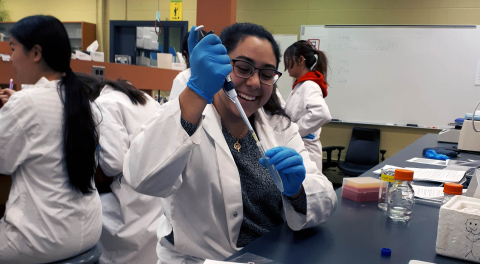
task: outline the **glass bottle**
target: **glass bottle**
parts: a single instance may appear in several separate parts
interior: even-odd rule
[[[395,172],[395,168],[387,168],[381,170],[381,181],[379,189],[378,206],[381,210],[386,211],[388,206],[387,203],[388,190],[392,187],[395,181],[394,176]]]
[[[410,220],[413,208],[414,200],[414,191],[411,185],[413,178],[414,172],[410,170],[402,169],[395,169],[395,181],[393,185],[388,192],[388,202],[387,213],[390,218],[394,220],[405,221]]]
[[[463,185],[455,183],[445,183],[443,193],[444,191],[444,196],[442,201],[442,205],[446,203],[452,198],[457,195],[462,195],[463,193]]]

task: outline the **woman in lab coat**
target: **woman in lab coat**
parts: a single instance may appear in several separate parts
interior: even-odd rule
[[[11,30],[11,60],[19,83],[26,84],[21,91],[13,93],[1,93],[4,104],[0,111],[0,174],[12,175],[12,185],[6,207],[5,215],[0,221],[0,263],[42,263],[55,261],[75,256],[92,248],[98,242],[102,229],[101,219],[102,215],[100,199],[93,182],[95,167],[95,155],[98,144],[98,138],[91,106],[82,84],[70,67],[71,49],[67,33],[62,23],[56,18],[49,16],[31,16],[18,21]]]
[[[299,230],[319,225],[327,220],[336,207],[337,199],[331,184],[310,159],[295,124],[291,123],[281,107],[275,92],[275,82],[281,74],[277,70],[280,54],[279,48],[272,35],[261,26],[248,23],[241,23],[226,27],[219,38],[213,34],[207,36],[194,47],[190,60],[192,74],[187,87],[177,99],[161,106],[156,115],[142,126],[142,131],[131,144],[124,161],[124,179],[136,190],[142,193],[161,197],[167,219],[161,220],[157,233],[160,240],[157,246],[158,263],[202,263],[204,259],[223,260],[276,226],[286,221],[292,230]],[[253,139],[235,106],[221,89],[225,77],[230,74],[240,101],[259,138],[267,150],[266,155],[282,177],[284,189],[282,194],[276,187],[267,170],[263,167],[265,163]],[[192,29],[190,37],[197,37]]]
[[[327,91],[328,85],[326,80],[327,76],[327,58],[323,52],[315,49],[309,42],[301,40],[295,43],[286,49],[284,56],[284,62],[290,76],[296,79],[291,92],[286,102],[285,109],[293,121],[298,125],[299,133],[303,140],[311,160],[317,164],[317,168],[322,172],[322,146],[320,140],[321,127],[331,121],[331,117],[329,109],[324,99],[328,95]]]
[[[141,125],[156,114],[160,104],[153,99],[124,80],[110,81],[111,80],[101,81],[91,76],[84,74],[79,74],[81,81],[91,88],[93,97],[99,96],[95,101],[101,121],[98,126],[100,137],[99,165],[106,176],[113,177],[113,181],[110,186],[113,192],[101,195],[103,211],[103,229],[99,244],[102,250],[100,263],[133,263],[138,264],[155,263],[158,259],[155,251],[157,238],[156,232],[160,219],[163,215],[163,210],[161,205],[160,198],[144,195],[135,191],[127,184],[123,182],[122,175],[124,156],[133,140],[140,131]]]

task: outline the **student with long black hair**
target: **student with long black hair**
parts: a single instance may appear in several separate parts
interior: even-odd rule
[[[157,251],[160,264],[181,263],[203,263],[204,259],[222,260],[236,252],[270,230],[286,221],[291,229],[298,230],[315,226],[325,222],[335,209],[337,202],[336,195],[331,184],[310,159],[295,125],[282,108],[276,94],[276,82],[282,73],[277,71],[280,58],[280,49],[272,34],[259,25],[247,23],[238,23],[225,28],[219,37],[209,34],[198,43],[190,54],[191,75],[186,88],[179,97],[161,106],[157,114],[142,126],[142,132],[134,139],[125,157],[123,172],[124,178],[137,192],[160,197],[167,217],[160,221],[157,234],[160,239]],[[240,102],[257,134],[266,149],[266,155],[278,171],[283,181],[284,191],[280,192],[275,185],[267,169],[252,135],[248,130],[236,107],[221,89],[227,75],[231,76]],[[198,39],[193,28],[190,35],[193,40]]]
[[[125,154],[134,138],[140,133],[142,124],[155,115],[160,106],[155,100],[124,80],[106,80],[102,81],[94,77],[84,74],[79,74],[79,79],[91,89],[90,99],[94,101],[98,108],[101,121],[98,126],[100,137],[99,166],[107,177],[111,177],[113,181],[110,185],[112,192],[101,195],[103,214],[103,229],[99,244],[102,250],[100,262],[104,264],[115,263],[155,263],[157,259],[156,250],[156,243],[157,239],[156,232],[160,219],[163,214],[160,198],[141,194],[133,190],[123,179],[123,163]]]
[[[96,164],[95,158],[98,145],[98,136],[96,130],[96,123],[89,100],[83,85],[70,68],[71,48],[66,30],[59,20],[50,16],[31,16],[20,20],[12,27],[10,45],[12,50],[11,59],[18,81],[26,86],[20,91],[11,95],[0,110],[0,174],[12,175],[12,185],[4,216],[0,221],[0,263],[42,263],[56,261],[74,256],[90,249],[99,241],[102,225],[102,210],[99,196],[93,181]]]

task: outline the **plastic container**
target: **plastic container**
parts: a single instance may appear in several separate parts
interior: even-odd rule
[[[394,179],[395,177],[395,182],[389,190],[388,195],[388,206],[387,213],[390,218],[394,220],[401,221],[406,221],[410,220],[413,208],[414,200],[414,191],[411,185],[413,180],[414,172],[410,170],[402,169],[396,169]]]
[[[370,177],[359,177],[357,178],[344,178],[343,180],[342,197],[358,202],[377,201],[378,199],[379,186],[381,181],[377,179]]]
[[[466,113],[465,116],[465,118],[463,119],[468,120],[472,120],[473,114],[474,113]],[[480,121],[480,111],[476,111],[475,114],[475,121]]]
[[[445,183],[443,193],[444,191],[444,196],[442,201],[442,205],[449,201],[452,198],[457,195],[462,195],[463,193],[463,185],[455,183]]]
[[[387,199],[388,191],[393,185],[395,181],[394,176],[395,172],[395,168],[388,168],[386,169],[382,169],[381,172],[381,179],[378,196],[378,206],[381,210],[386,211],[388,206],[387,203]]]
[[[440,208],[437,233],[436,246],[435,244],[436,253],[441,255],[460,259],[471,262],[480,263],[479,251],[480,247],[480,242],[478,238],[480,234],[480,229],[477,227],[480,226],[480,199],[457,195]]]

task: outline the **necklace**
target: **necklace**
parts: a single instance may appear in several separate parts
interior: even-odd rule
[[[239,142],[240,138],[241,139],[246,127],[246,125],[242,132],[239,138],[234,137],[231,133],[232,132],[228,131],[233,138],[237,140],[236,141],[234,144],[234,149],[238,151],[236,152],[239,152],[241,148],[241,144]]]

